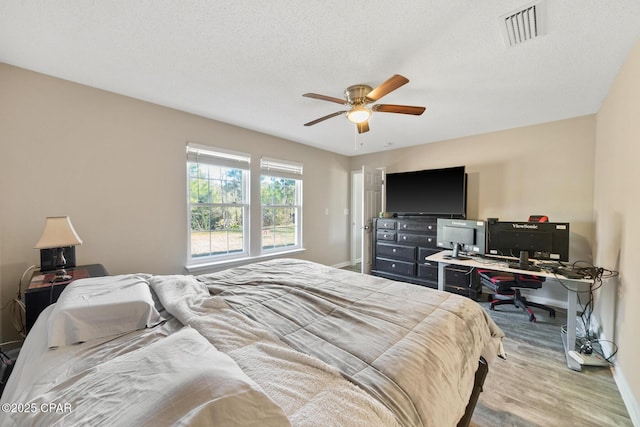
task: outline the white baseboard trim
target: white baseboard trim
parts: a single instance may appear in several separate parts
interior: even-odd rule
[[[541,304],[548,305],[555,308],[560,308],[566,311],[568,307],[567,300],[560,300],[552,298],[542,297],[537,296],[529,294],[525,296],[527,300]]]
[[[340,263],[332,265],[331,267],[337,268],[341,268],[345,267],[350,266],[352,265],[350,261],[345,261]]]
[[[350,262],[352,261],[346,261],[342,262],[332,265],[332,267],[336,268],[340,268],[352,266],[353,264]],[[356,259],[356,264],[362,262],[361,257],[360,259]]]
[[[640,427],[640,408],[624,375],[620,367],[614,367],[612,370],[614,379],[617,385],[628,412],[631,420],[634,426]]]
[[[615,381],[633,425],[636,427],[640,427],[640,406],[634,395],[622,370],[616,363],[615,356],[613,360],[614,365],[611,369]],[[609,355],[613,353],[614,349],[611,343],[603,332],[598,320],[597,316],[592,316],[591,321],[592,331],[595,332],[599,339],[602,350],[605,355]]]

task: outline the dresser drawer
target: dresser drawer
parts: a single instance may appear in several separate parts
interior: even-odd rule
[[[417,276],[422,279],[429,280],[438,281],[438,267],[436,262],[436,265],[424,264],[417,264],[418,271]]]
[[[400,243],[413,244],[423,246],[431,246],[436,247],[436,236],[421,234],[400,232],[400,230],[397,234],[397,241]]]
[[[415,261],[416,252],[416,248],[412,246],[389,245],[387,244],[377,244],[376,248],[377,256],[385,257],[398,258],[406,259],[411,261]]]
[[[465,287],[469,288],[476,287],[476,283],[479,281],[475,277],[477,273],[473,268],[458,266],[455,267],[451,266],[447,266],[444,270],[445,276],[444,281],[445,285],[454,286]]]
[[[395,220],[391,220],[379,219],[376,224],[376,228],[379,230],[395,230],[396,228],[396,222]]]
[[[413,241],[413,243],[419,244],[419,245],[428,249],[432,250],[432,253],[437,253],[443,249],[437,247],[437,240],[436,235],[411,235],[413,236],[421,236],[417,239],[414,237],[408,238]],[[402,234],[403,241],[407,241]],[[414,241],[416,240],[420,241]]]
[[[377,269],[388,272],[401,275],[411,276],[415,276],[416,264],[414,263],[379,258],[375,260]]]
[[[376,235],[378,240],[391,241],[396,241],[396,232],[394,231],[377,231]]]
[[[397,220],[398,230],[417,231],[436,234],[437,228],[437,219],[429,219],[420,221],[412,220],[414,221],[406,220]]]

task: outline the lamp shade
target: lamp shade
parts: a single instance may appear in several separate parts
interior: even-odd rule
[[[64,247],[80,245],[82,244],[82,240],[80,239],[72,225],[68,216],[63,216],[59,217],[47,217],[43,232],[39,240],[35,246],[35,249],[43,249]]]

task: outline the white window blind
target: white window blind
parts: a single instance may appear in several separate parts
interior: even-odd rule
[[[262,157],[260,163],[262,173],[266,175],[273,176],[296,179],[300,179],[303,173],[303,164],[284,160]]]
[[[188,143],[187,148],[187,160],[195,163],[214,164],[220,166],[248,170],[250,167],[250,155],[245,153],[237,152],[215,148],[193,143]]]

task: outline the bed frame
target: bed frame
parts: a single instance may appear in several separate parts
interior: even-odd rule
[[[457,427],[469,427],[473,413],[479,397],[480,392],[482,392],[482,388],[488,372],[488,362],[482,357],[480,357],[479,364],[475,377],[472,393],[466,408],[465,413],[457,425]]]

